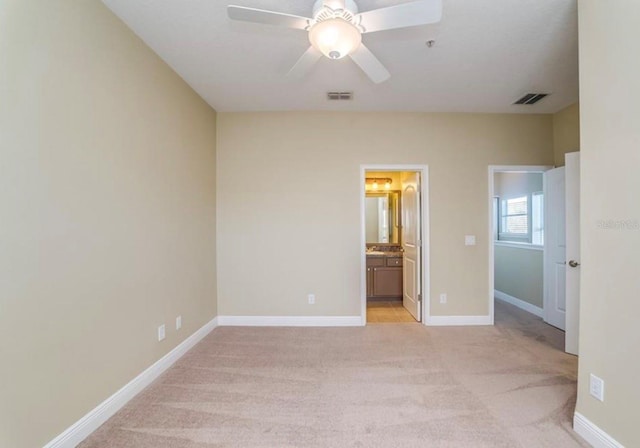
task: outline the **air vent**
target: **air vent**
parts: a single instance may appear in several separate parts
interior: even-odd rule
[[[514,103],[516,105],[532,105],[538,102],[550,94],[542,93],[528,93]]]
[[[352,92],[331,91],[333,92],[327,92],[327,96],[328,100],[332,101],[336,101],[351,100],[353,99],[353,92]]]

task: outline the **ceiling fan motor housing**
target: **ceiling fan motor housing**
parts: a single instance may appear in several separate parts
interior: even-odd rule
[[[330,0],[317,0],[314,5],[313,20],[309,29],[309,37],[310,43],[327,57],[331,59],[340,59],[350,54],[360,46],[362,29],[356,24],[357,7],[353,0],[338,1],[334,3]]]
[[[350,15],[355,16],[358,12],[358,8],[354,0],[344,0],[344,10],[350,13]],[[325,7],[325,0],[316,0],[313,7],[313,18],[317,20],[318,16],[322,11]],[[339,9],[341,5],[340,2],[336,2],[335,9],[333,6],[331,0],[326,1],[328,8],[329,8],[335,11]]]

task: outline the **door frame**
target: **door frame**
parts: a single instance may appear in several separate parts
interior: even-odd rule
[[[495,217],[493,215],[493,199],[495,195],[494,180],[495,174],[501,172],[543,173],[555,167],[551,165],[489,165],[488,170],[488,212],[489,218],[488,237],[489,279],[489,290],[488,299],[490,324],[494,326],[494,301],[495,281],[494,277],[495,273],[495,251],[493,230]],[[546,193],[546,181],[543,176],[543,189]],[[546,294],[546,291],[542,294]]]
[[[366,327],[367,321],[366,271],[366,236],[365,203],[366,192],[365,187],[366,171],[384,171],[395,172],[410,171],[420,173],[421,179],[420,193],[421,197],[421,227],[422,239],[421,262],[422,266],[421,283],[421,294],[422,298],[421,311],[422,324],[426,326],[430,316],[430,306],[427,306],[430,301],[430,264],[429,201],[429,170],[428,165],[416,164],[361,164],[360,169],[360,181],[359,185],[360,205],[360,254],[361,266],[360,270],[361,320],[361,325]]]

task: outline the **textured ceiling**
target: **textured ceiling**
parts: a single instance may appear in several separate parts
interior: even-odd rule
[[[309,45],[306,32],[256,24],[232,22],[227,17],[225,6],[229,3],[310,17],[313,0],[104,0],[102,1],[137,34],[213,107],[219,111],[339,110],[520,113],[553,113],[578,100],[578,40],[576,0],[443,0],[443,20],[438,24],[363,35],[363,41],[391,72],[391,80],[378,85],[373,84],[349,58],[334,61],[322,58],[305,79],[290,80],[284,76]],[[513,102],[526,92],[544,92],[552,94],[534,106],[513,106]],[[358,7],[363,11],[399,4],[406,0],[358,0]],[[325,95],[328,90],[354,91],[354,101],[328,102]],[[425,43],[431,39],[437,40],[435,46],[429,49]]]

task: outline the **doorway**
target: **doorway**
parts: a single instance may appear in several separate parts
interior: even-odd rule
[[[428,297],[428,167],[423,165],[362,165],[361,170],[361,312],[362,324],[387,322],[391,323],[424,322],[429,310],[422,297]]]
[[[491,322],[495,324],[495,300],[509,303],[541,318],[543,314],[544,296],[544,283],[545,195],[544,174],[552,166],[489,166],[489,185],[489,306]]]
[[[579,265],[575,260],[568,261],[570,242],[579,238],[579,233],[566,224],[577,213],[573,210],[580,201],[564,190],[577,190],[578,179],[565,182],[565,167],[555,168],[548,166],[489,166],[489,217],[490,240],[489,251],[490,313],[494,319],[494,303],[496,299],[509,303],[537,316],[545,322],[566,332],[565,352],[577,354],[577,326],[574,322],[577,317],[577,294],[572,294],[570,285],[572,281],[568,266]],[[567,173],[570,180],[578,170],[570,157],[567,157]],[[570,258],[577,258],[579,254]]]

